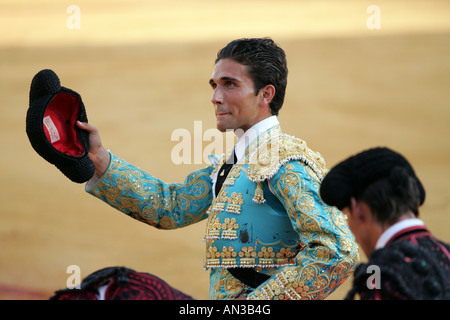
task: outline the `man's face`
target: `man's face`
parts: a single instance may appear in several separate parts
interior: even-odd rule
[[[222,132],[229,130],[235,130],[239,128],[245,131],[255,124],[271,115],[269,105],[264,101],[262,90],[255,96],[254,84],[247,72],[247,66],[241,64],[231,59],[222,59],[217,62],[214,71],[210,80],[210,84],[213,89],[213,94],[211,100],[214,106],[217,123],[217,128]]]
[[[346,214],[348,226],[354,235],[356,241],[360,246],[368,258],[375,248],[376,242],[381,234],[382,232],[378,223],[375,222],[370,207],[363,201],[359,201],[353,198],[352,197],[350,205],[342,209],[342,212]]]

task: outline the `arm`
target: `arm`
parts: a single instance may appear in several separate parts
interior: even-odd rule
[[[306,246],[296,255],[296,265],[282,268],[269,279],[249,294],[248,299],[272,299],[276,298],[295,299],[323,299],[330,294],[351,274],[359,260],[357,245],[347,225],[345,215],[335,208],[325,205],[321,200],[318,193],[319,182],[315,174],[307,166],[300,162],[290,162],[282,167],[270,181],[269,186],[276,197],[281,201],[291,221],[293,227],[298,233],[300,241]]]
[[[173,229],[183,227],[207,218],[206,212],[212,201],[211,181],[210,176],[212,167],[193,172],[188,176],[183,184],[176,183],[168,184],[150,175],[142,170],[111,154],[111,162],[106,171],[100,179],[94,186],[86,185],[86,191],[120,211],[138,220],[160,229]]]
[[[192,173],[188,176],[183,184],[174,183],[169,185],[108,152],[102,145],[97,128],[85,123],[77,123],[80,128],[90,132],[90,146],[89,155],[96,166],[96,173],[94,177],[86,186],[86,191],[120,211],[136,219],[161,229],[173,229],[183,227],[207,218],[206,212],[212,201],[211,180],[210,175],[213,168],[209,167]]]

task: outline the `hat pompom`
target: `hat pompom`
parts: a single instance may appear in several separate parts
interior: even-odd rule
[[[45,96],[49,94],[55,94],[61,90],[61,86],[59,77],[57,76],[55,72],[49,69],[44,69],[37,73],[33,78],[30,88],[30,103],[41,97]]]

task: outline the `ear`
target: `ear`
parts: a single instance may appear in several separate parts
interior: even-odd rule
[[[261,97],[261,102],[263,102],[268,105],[269,105],[272,100],[274,96],[276,91],[274,86],[269,84],[270,85],[268,85],[261,89],[259,93]]]
[[[360,202],[353,197],[351,197],[350,200],[350,211],[354,219],[355,219],[360,222],[365,222],[366,220],[365,212],[361,206]]]

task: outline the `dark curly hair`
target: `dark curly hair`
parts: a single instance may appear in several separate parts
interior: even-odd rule
[[[271,38],[245,38],[232,41],[219,51],[216,58],[215,63],[222,59],[229,58],[241,64],[248,66],[248,73],[254,83],[255,91],[256,96],[260,89],[270,84],[275,87],[275,94],[270,104],[271,111],[272,115],[277,115],[283,104],[284,100],[287,83],[287,77],[288,71],[286,57],[284,50],[277,45]]]
[[[366,202],[371,208],[377,221],[383,223],[383,222],[394,223],[404,212],[411,211],[417,217],[419,213],[418,209],[420,205],[420,195],[416,180],[408,173],[407,169],[400,167],[394,167],[389,176],[375,182],[368,186],[358,198]]]

